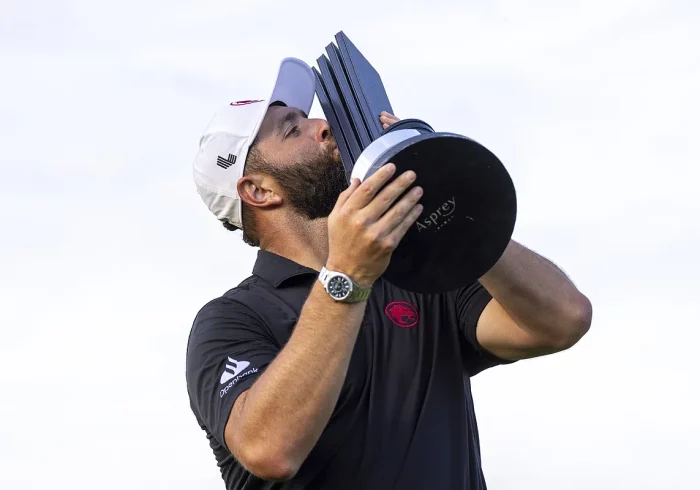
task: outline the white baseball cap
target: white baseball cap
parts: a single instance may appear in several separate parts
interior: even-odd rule
[[[297,108],[308,114],[311,108],[315,94],[315,77],[310,67],[304,61],[294,58],[285,58],[281,63],[274,86],[265,95],[272,94],[268,99],[258,100],[244,100],[230,103],[217,112],[209,123],[200,139],[198,152],[193,165],[193,173],[197,191],[206,205],[218,219],[242,229],[242,204],[237,191],[237,182],[243,176],[245,163],[249,149],[255,139],[270,104],[280,101],[289,107]]]

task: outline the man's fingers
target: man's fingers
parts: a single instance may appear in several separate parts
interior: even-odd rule
[[[403,218],[401,221],[386,238],[391,247],[395,249],[412,225],[414,224],[421,214],[423,210],[423,206],[420,204],[416,204]]]
[[[383,111],[384,112],[380,113],[380,118],[379,116],[380,122],[384,125],[390,125],[399,121],[400,119],[397,117],[387,112]]]
[[[407,193],[388,211],[379,219],[376,226],[383,230],[378,234],[385,236],[389,235],[397,228],[416,205],[423,194],[423,189],[420,187],[415,187]]]
[[[400,119],[396,116],[392,114],[385,111],[382,111],[380,114],[380,118],[386,118],[395,122],[399,120]]]
[[[340,194],[336,202],[335,209],[340,209],[347,201],[353,193],[360,185],[361,181],[357,178],[352,179],[348,188]]]
[[[370,203],[380,188],[394,175],[396,168],[394,164],[389,163],[385,165],[364,181],[354,190],[345,203],[345,205],[353,209],[362,209]]]
[[[391,125],[399,121],[399,118],[387,112],[383,111],[380,115],[379,119],[383,129],[386,129]]]
[[[374,221],[379,220],[393,205],[395,209],[389,212],[395,212],[396,208],[400,207],[400,202],[394,205],[395,201],[415,182],[416,176],[415,172],[408,171],[403,173],[383,188],[372,202],[367,205],[363,213],[365,213],[369,220]],[[403,211],[407,212],[410,206]],[[411,205],[415,204],[415,200]]]

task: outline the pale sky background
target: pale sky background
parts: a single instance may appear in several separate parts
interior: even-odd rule
[[[196,194],[190,171],[199,136],[215,110],[232,100],[265,98],[270,76],[283,56],[296,56],[313,64],[337,31],[344,30],[380,72],[398,117],[420,117],[438,129],[467,135],[487,146],[506,164],[517,188],[519,213],[514,238],[558,263],[593,301],[595,318],[590,333],[571,351],[485,372],[472,380],[486,477],[490,490],[700,489],[700,395],[698,390],[700,206],[700,4],[692,0],[517,0],[293,2],[216,0],[88,1],[0,0],[0,230],[0,399],[0,489],[224,489],[207,441],[189,409],[184,376],[185,346],[192,320],[200,307],[249,275],[257,252],[220,226]]]

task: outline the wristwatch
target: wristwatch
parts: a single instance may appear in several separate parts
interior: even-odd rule
[[[356,283],[345,274],[339,272],[326,270],[325,265],[320,272],[319,276],[319,280],[323,285],[326,292],[337,302],[352,303],[366,300],[370,295],[372,287],[366,288],[361,286]]]

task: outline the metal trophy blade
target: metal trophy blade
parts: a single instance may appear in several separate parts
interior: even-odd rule
[[[318,60],[319,70],[314,69],[317,80],[317,95],[337,142],[343,163],[348,174],[363,181],[388,162],[397,165],[396,176],[413,169],[417,175],[416,184],[425,189],[421,202],[424,211],[398,246],[383,277],[394,285],[409,291],[424,293],[442,293],[469,285],[493,267],[505,250],[513,233],[517,211],[515,188],[509,174],[498,158],[481,144],[463,135],[445,132],[435,132],[431,126],[418,119],[401,120],[384,131],[378,117],[382,111],[394,113],[379,74],[343,32],[339,32],[326,51]]]

